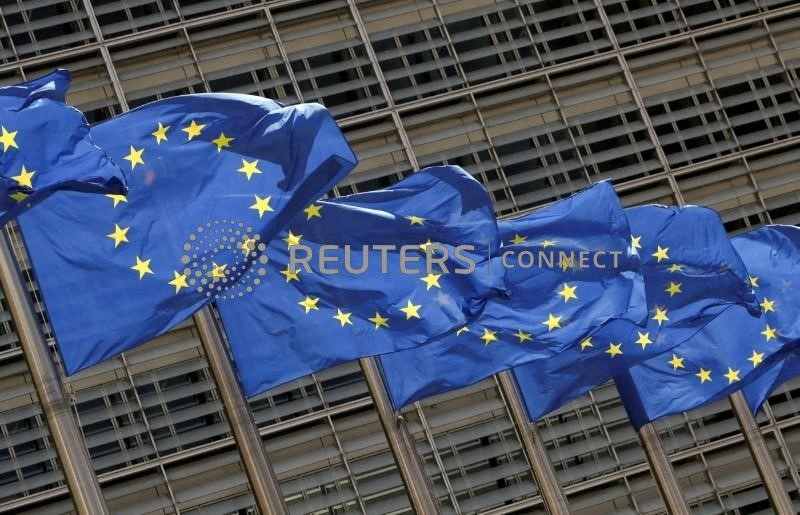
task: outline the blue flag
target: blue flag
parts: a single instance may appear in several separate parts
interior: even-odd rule
[[[12,86],[0,88],[0,225],[17,216],[26,209],[41,201],[54,191],[62,189],[101,193],[124,194],[126,190],[123,172],[108,157],[102,150],[93,145],[89,133],[89,127],[81,112],[64,104],[65,96],[70,83],[69,73],[65,70],[58,70],[39,79]]]
[[[252,396],[286,382],[349,360],[414,347],[465,324],[481,310],[486,298],[502,289],[502,270],[488,268],[488,259],[500,244],[491,201],[482,186],[466,172],[455,167],[437,167],[423,170],[386,189],[315,203],[290,224],[285,240],[275,240],[269,248],[269,263],[263,267],[264,277],[253,277],[269,283],[240,298],[227,296],[217,302],[246,396]],[[302,263],[291,256],[309,258]]]
[[[682,208],[650,205],[626,209],[632,232],[632,246],[636,247],[642,257],[647,301],[648,318],[645,327],[624,321],[613,322],[589,339],[575,341],[568,351],[543,362],[517,368],[514,372],[530,417],[534,420],[580,396],[632,366],[666,351],[690,338],[729,306],[740,304],[756,314],[758,307],[750,286],[746,269],[730,242],[718,214],[712,210],[693,206]]]
[[[259,265],[252,246],[269,241],[296,213],[328,190],[354,166],[355,158],[328,111],[316,104],[285,107],[273,101],[247,95],[203,94],[176,97],[148,104],[91,128],[94,141],[127,170],[130,193],[89,196],[70,192],[55,194],[19,218],[67,373],[73,373],[144,342],[170,329],[216,296],[237,291],[238,281]]]
[[[457,331],[421,347],[380,357],[385,379],[395,407],[399,408],[423,397],[469,385],[502,370],[533,361],[547,359],[567,349],[577,340],[584,338],[608,321],[619,318],[631,318],[639,323],[645,317],[643,284],[638,273],[640,259],[628,250],[631,234],[624,212],[610,183],[602,182],[559,202],[522,217],[499,224],[504,245],[492,266],[505,269],[509,295],[489,300],[480,318]]]
[[[748,379],[743,389],[744,394],[750,408],[754,414],[758,412],[770,395],[784,383],[800,374],[800,341],[796,340],[789,344],[784,344],[779,351],[764,360],[762,369],[754,371],[753,377]]]
[[[788,226],[767,226],[736,237],[731,241],[747,267],[750,283],[760,302],[761,316],[751,316],[746,309],[738,306],[730,307],[694,336],[671,350],[632,368],[614,379],[633,425],[638,428],[646,423],[662,417],[690,410],[728,395],[746,384],[760,372],[766,359],[781,349],[784,344],[790,344],[800,338],[800,292],[791,286],[800,268],[800,229]]]

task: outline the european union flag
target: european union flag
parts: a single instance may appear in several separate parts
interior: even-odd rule
[[[767,226],[733,238],[732,243],[747,267],[749,282],[760,302],[761,317],[752,316],[744,307],[731,306],[694,336],[671,350],[632,368],[614,379],[632,423],[637,428],[648,422],[665,416],[690,410],[728,395],[758,376],[766,359],[800,337],[800,294],[792,286],[800,266],[800,229],[787,226]]]
[[[56,190],[63,189],[89,192],[122,194],[126,192],[124,173],[110,160],[104,152],[92,144],[88,125],[81,112],[64,104],[71,77],[65,69],[57,71],[32,81],[12,86],[0,88],[0,196],[0,225],[15,217]]]
[[[240,280],[258,266],[257,242],[268,242],[294,215],[333,186],[357,161],[328,111],[310,103],[287,107],[273,101],[246,95],[202,94],[176,97],[148,104],[91,128],[93,140],[128,171],[130,193],[90,196],[67,192],[51,196],[19,219],[67,372],[71,374],[162,334],[217,296],[240,291]]]
[[[784,383],[800,374],[800,341],[796,341],[789,344],[784,344],[779,351],[764,360],[762,369],[754,372],[752,378],[749,378],[743,389],[744,395],[751,410],[755,415],[761,408],[770,395]]]
[[[625,209],[632,231],[631,245],[638,250],[643,260],[648,316],[646,326],[624,321],[613,322],[589,339],[575,341],[568,351],[547,360],[515,369],[515,375],[530,417],[535,420],[576,398],[632,366],[684,342],[730,306],[739,304],[755,313],[759,310],[744,265],[729,240],[718,214],[710,209],[691,206],[683,208],[650,205]]]
[[[491,201],[482,186],[466,172],[456,167],[435,167],[420,171],[387,189],[315,203],[293,221],[285,238],[269,245],[269,259],[251,280],[269,283],[243,296],[224,296],[217,303],[245,392],[249,397],[293,379],[350,360],[417,346],[466,323],[480,311],[487,297],[495,294],[503,287],[501,270],[487,267],[489,256],[497,250],[499,241]]]
[[[503,246],[491,265],[505,270],[509,296],[490,299],[480,317],[457,331],[418,348],[381,356],[385,379],[395,407],[399,408],[423,397],[469,385],[500,371],[528,362],[547,359],[563,351],[607,322],[619,318],[631,318],[639,323],[645,316],[643,284],[639,275],[639,257],[629,251],[631,234],[626,217],[611,184],[602,182],[559,202],[522,217],[499,223]]]

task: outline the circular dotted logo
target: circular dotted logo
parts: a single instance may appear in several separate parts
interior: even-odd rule
[[[187,277],[187,283],[200,294],[221,299],[234,299],[245,295],[261,284],[267,271],[266,266],[268,259],[265,253],[267,246],[252,228],[239,221],[223,219],[198,225],[183,244],[183,253],[181,260],[184,267],[183,272]]]

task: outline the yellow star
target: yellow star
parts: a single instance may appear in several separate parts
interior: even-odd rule
[[[230,141],[231,143],[235,138],[226,137],[222,131],[217,138],[211,141],[217,146],[218,154],[223,148],[230,147]]]
[[[604,352],[608,354],[613,358],[618,355],[624,354],[623,353],[621,349],[622,344],[621,343],[617,344],[611,343],[609,345],[609,349],[608,349]]]
[[[485,328],[483,335],[479,338],[484,341],[484,344],[488,346],[491,342],[497,341],[496,332]]]
[[[407,216],[406,218],[408,219],[411,225],[424,225],[424,223],[426,219],[421,217],[415,216]]]
[[[211,276],[214,281],[225,278],[226,276],[226,270],[227,264],[218,265],[212,261],[212,269]]]
[[[33,171],[28,171],[24,165],[22,165],[21,173],[18,175],[10,177],[21,187],[33,188],[32,181],[32,177],[37,172]]]
[[[117,248],[120,243],[129,241],[126,235],[130,228],[129,227],[121,228],[119,225],[115,224],[114,232],[106,235],[108,237],[114,240],[114,247]]]
[[[517,234],[515,234],[514,238],[510,240],[511,245],[512,244],[519,244],[523,243],[527,241],[527,237]]]
[[[307,220],[310,220],[315,217],[321,217],[320,211],[322,206],[314,204],[310,204],[304,211],[307,215]]]
[[[519,343],[522,343],[526,341],[531,341],[532,339],[532,334],[530,333],[526,333],[519,329],[515,335],[519,340]]]
[[[547,320],[541,323],[548,326],[548,331],[551,331],[556,328],[561,328],[560,322],[563,317],[561,316],[555,316],[550,313]]]
[[[150,134],[155,138],[158,145],[162,141],[168,141],[167,135],[167,131],[172,127],[170,126],[163,126],[161,122],[158,122],[158,129]]]
[[[130,146],[130,153],[123,158],[131,163],[131,169],[134,169],[136,165],[140,164],[144,164],[142,156],[144,148],[137,150],[132,146]]]
[[[541,245],[543,249],[544,248],[545,249],[551,246],[554,246],[558,243],[554,240],[544,240]]]
[[[649,332],[642,333],[637,331],[638,335],[638,338],[636,342],[642,346],[642,349],[646,348],[646,346],[653,343],[649,336]]]
[[[2,131],[2,135],[0,137],[0,141],[3,145],[3,152],[5,152],[11,147],[15,148],[19,148],[16,143],[15,138],[18,131],[9,132],[5,127],[0,127]]]
[[[741,370],[734,370],[729,367],[727,373],[723,375],[728,379],[729,383],[730,384],[731,384],[736,381],[740,380],[739,374]]]
[[[750,284],[753,288],[758,287],[759,287],[758,282],[759,278],[754,276],[748,276],[748,280]]]
[[[563,297],[565,303],[572,299],[578,299],[576,293],[577,286],[570,286],[565,282],[561,291],[557,292],[557,296],[558,295]]]
[[[682,293],[681,286],[682,288],[682,283],[680,283],[670,282],[668,286],[665,290],[665,292],[669,293],[671,297],[679,293]]]
[[[241,244],[241,249],[244,254],[247,254],[255,250],[256,246],[256,238],[246,237]]]
[[[673,366],[673,370],[676,370],[680,368],[684,368],[683,362],[685,358],[681,358],[674,354],[672,354],[672,359],[667,362]]]
[[[587,348],[595,346],[592,343],[592,338],[590,337],[583,340],[580,344],[580,348],[581,350],[585,350]]]
[[[262,217],[265,212],[270,212],[274,209],[270,206],[271,196],[267,196],[263,198],[259,197],[258,195],[254,195],[255,199],[255,203],[248,208],[252,209],[257,210],[260,218]]]
[[[205,124],[201,125],[197,124],[193,119],[189,126],[182,129],[182,131],[187,133],[188,137],[188,141],[190,141],[195,137],[199,136],[204,128]]]
[[[467,326],[463,326],[456,331],[456,336],[458,336],[462,334],[463,333],[470,332],[469,328]]]
[[[776,302],[773,300],[769,300],[769,299],[765,297],[761,303],[760,306],[761,306],[764,313],[771,312],[775,312],[774,303]]]
[[[421,305],[414,305],[409,298],[406,306],[399,309],[407,315],[407,320],[412,318],[412,317],[420,319],[419,310],[421,307]]]
[[[427,252],[428,248],[433,244],[429,238],[425,243],[419,245],[420,249],[424,251],[425,252]]]
[[[699,372],[695,375],[700,379],[701,383],[701,384],[707,381],[712,381],[711,376],[711,372],[712,371],[701,368]]]
[[[655,315],[651,318],[659,323],[660,327],[664,322],[670,320],[667,316],[667,308],[662,309],[656,306],[655,311]]]
[[[337,308],[337,314],[332,317],[339,321],[342,328],[346,325],[352,325],[350,318],[352,313],[348,312],[343,312],[341,309]]]
[[[683,270],[683,265],[679,264],[674,264],[667,268],[667,270],[671,273],[678,272],[682,272]]]
[[[281,271],[280,273],[286,277],[286,282],[295,281],[299,281],[299,277],[298,276],[300,271],[299,269],[291,270],[291,269],[287,267],[286,269]]]
[[[766,341],[771,341],[769,340],[774,339],[777,337],[777,333],[776,329],[771,327],[767,324],[764,331],[763,330],[760,334],[764,335],[766,339]]]
[[[180,289],[188,287],[187,276],[176,271],[174,271],[174,276],[173,280],[172,280],[167,283],[175,287],[175,294],[179,293]]]
[[[236,171],[246,174],[247,180],[251,179],[253,175],[263,173],[257,168],[258,164],[258,159],[251,162],[245,161],[247,160],[242,159],[243,166]]]
[[[294,245],[299,245],[302,237],[302,235],[296,235],[291,231],[290,230],[287,236],[283,241],[287,242],[287,247],[290,247]]]
[[[384,317],[378,312],[376,312],[374,317],[367,319],[375,324],[375,329],[382,327],[388,327],[388,318]]]
[[[434,287],[440,288],[439,279],[441,276],[441,274],[436,274],[430,273],[419,280],[425,282],[427,287],[426,290],[430,290],[433,286]]]
[[[758,365],[763,362],[764,358],[764,353],[759,353],[754,350],[753,351],[751,357],[747,358],[747,359],[753,363],[754,368]]]
[[[16,192],[16,193],[9,195],[9,197],[19,203],[23,201],[27,198],[28,198],[29,194],[22,192]]]
[[[663,260],[669,259],[668,254],[668,252],[669,248],[663,248],[659,246],[657,246],[657,250],[651,255],[656,258],[659,263]]]
[[[130,268],[139,272],[139,276],[140,280],[147,274],[154,274],[150,268],[149,264],[150,266],[151,259],[141,260],[139,256],[136,256],[136,264]]]
[[[317,305],[319,298],[309,297],[311,296],[306,296],[304,300],[297,303],[306,309],[305,310],[306,315],[312,310],[317,310],[319,309]]]
[[[127,203],[128,201],[125,195],[115,194],[106,194],[105,196],[112,199],[114,209],[120,202],[124,202]]]
[[[641,241],[641,236],[637,236],[631,235],[631,246],[635,249],[640,249],[642,248]]]

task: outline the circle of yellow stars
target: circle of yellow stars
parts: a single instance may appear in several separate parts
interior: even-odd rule
[[[260,277],[267,273],[263,267],[247,268],[246,264],[232,265],[214,262],[213,255],[221,251],[243,252],[246,261],[266,263],[266,256],[257,254],[266,247],[258,242],[258,234],[253,235],[250,227],[244,228],[244,223],[224,220],[211,223],[198,227],[198,232],[191,235],[190,240],[184,243],[183,270],[172,270],[172,278],[165,283],[177,294],[191,287],[208,296],[230,292],[227,298],[232,298],[237,292],[240,297],[246,291],[252,291],[252,287],[261,283]],[[192,118],[177,134],[178,142],[188,142],[201,139],[211,128],[206,124]],[[135,229],[116,221],[105,236],[111,240],[115,249],[130,243],[131,235],[136,233]],[[128,162],[131,171],[146,165],[148,150],[129,144],[127,154],[121,158]],[[135,261],[130,267],[141,281],[154,275],[152,258],[142,255],[135,255]],[[175,136],[172,125],[157,120],[155,129],[150,133],[156,146],[169,141]],[[249,207],[261,218],[273,211],[270,196],[253,194],[253,202]],[[235,171],[243,174],[247,181],[264,172],[259,166],[259,161],[243,159],[241,167]],[[210,141],[219,153],[232,147],[235,138],[221,131]],[[16,141],[17,132],[0,127],[0,143],[5,151],[11,148],[18,148]],[[34,172],[23,166],[19,174],[12,178],[23,188],[33,189]],[[114,209],[128,202],[128,197],[118,194],[107,194]],[[309,219],[320,216],[320,205],[311,205],[305,211]],[[21,202],[28,195],[19,191],[15,199]],[[206,236],[215,232],[217,241],[211,242]],[[232,292],[234,285],[240,286],[242,291]]]

